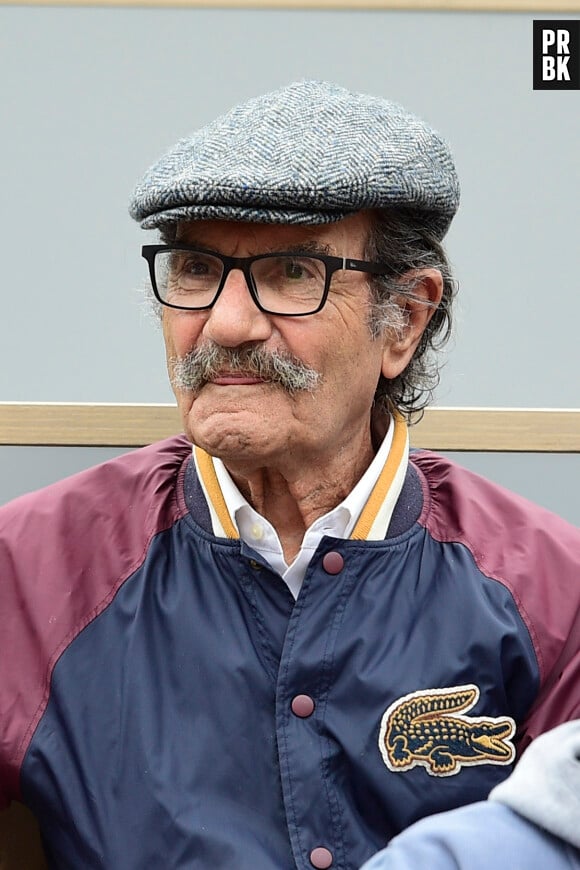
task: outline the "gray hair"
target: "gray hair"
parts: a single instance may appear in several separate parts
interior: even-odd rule
[[[448,341],[452,326],[452,303],[456,293],[456,285],[447,256],[434,230],[425,219],[425,214],[405,209],[376,212],[366,246],[365,255],[369,260],[387,264],[390,270],[384,275],[373,277],[370,282],[373,298],[371,303],[370,324],[372,334],[376,337],[386,328],[400,335],[406,324],[405,312],[393,298],[402,292],[412,294],[418,279],[404,277],[409,271],[424,268],[437,268],[443,277],[443,291],[442,298],[423,333],[411,360],[401,374],[392,379],[380,378],[375,395],[375,406],[381,409],[396,409],[408,419],[419,418],[431,399],[440,379],[440,365],[436,352]]]
[[[198,392],[202,386],[224,371],[254,375],[266,381],[279,384],[291,395],[301,392],[313,392],[322,379],[321,374],[294,355],[283,351],[266,351],[260,346],[252,346],[240,348],[223,347],[210,341],[193,349],[183,357],[172,357],[168,359],[170,379],[174,388]]]

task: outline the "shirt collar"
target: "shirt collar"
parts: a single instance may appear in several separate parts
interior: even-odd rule
[[[340,504],[313,524],[320,527],[330,524],[333,536],[363,540],[380,540],[385,537],[389,522],[404,481],[408,460],[408,436],[406,424],[398,414],[391,418],[387,432],[372,462],[353,489]],[[211,457],[199,448],[194,447],[194,456],[198,475],[208,502],[214,535],[221,537],[239,538],[238,513],[243,510],[259,516],[239,491],[221,460]]]

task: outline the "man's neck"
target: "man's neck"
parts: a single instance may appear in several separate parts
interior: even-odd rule
[[[370,432],[366,432],[361,438],[351,441],[328,457],[314,457],[306,464],[303,460],[297,468],[288,456],[277,465],[252,469],[236,467],[224,460],[225,465],[236,485],[246,500],[275,528],[280,540],[287,564],[291,563],[299,551],[305,531],[319,518],[340,504],[352,490],[373,460],[374,454]]]

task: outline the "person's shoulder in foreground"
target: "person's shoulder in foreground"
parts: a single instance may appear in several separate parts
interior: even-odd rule
[[[488,801],[471,804],[460,809],[423,819],[392,840],[388,847],[364,865],[363,870],[491,870],[578,870],[580,863],[580,719],[561,725],[538,738],[527,750],[509,778],[493,790]]]

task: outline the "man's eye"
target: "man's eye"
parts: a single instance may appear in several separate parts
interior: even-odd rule
[[[203,283],[219,281],[222,270],[221,261],[210,255],[193,252],[173,252],[169,273],[173,278],[188,286]]]
[[[284,263],[285,278],[297,280],[307,277],[308,273],[301,261],[289,260]]]
[[[321,280],[321,269],[320,264],[317,260],[310,258],[285,258],[280,265],[285,279],[291,282],[296,281],[306,282]]]
[[[209,274],[209,266],[208,262],[198,258],[191,257],[186,259],[181,265],[181,271],[193,276],[203,276]]]

